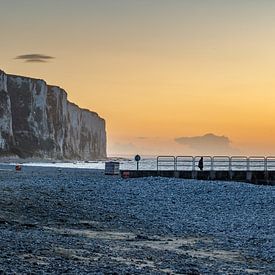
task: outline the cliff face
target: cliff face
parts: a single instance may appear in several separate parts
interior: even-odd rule
[[[41,80],[18,76],[8,75],[0,70],[0,155],[17,155],[21,157],[37,157],[57,159],[93,159],[106,157],[106,140],[105,121],[95,113],[88,110],[82,109],[67,100],[67,95],[65,91],[58,87],[47,85],[45,81]]]

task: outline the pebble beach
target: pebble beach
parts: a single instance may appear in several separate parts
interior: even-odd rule
[[[1,165],[0,174],[0,274],[185,274],[275,274],[275,186],[264,186],[233,182],[187,180],[172,178],[151,178],[123,179],[118,176],[105,176],[103,170],[85,169],[23,166],[22,171],[16,172],[10,165]]]

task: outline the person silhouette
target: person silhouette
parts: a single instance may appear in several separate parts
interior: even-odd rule
[[[202,172],[203,168],[203,157],[201,157],[198,163],[198,167]]]

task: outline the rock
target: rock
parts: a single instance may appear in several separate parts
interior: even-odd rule
[[[33,157],[38,157],[58,159],[94,159],[106,157],[106,136],[105,123],[104,119],[100,118],[97,113],[82,109],[67,100],[67,93],[59,87],[47,85],[46,81],[25,77],[6,74],[0,70],[0,155],[16,155],[22,158]]]

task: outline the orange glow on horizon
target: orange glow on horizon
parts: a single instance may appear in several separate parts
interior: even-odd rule
[[[125,13],[121,14],[121,6],[113,4],[112,9],[99,1],[95,6],[87,1],[87,10],[77,7],[71,2],[66,8],[62,3],[50,12],[53,19],[47,18],[47,9],[40,19],[27,17],[28,11],[22,10],[24,17],[9,25],[2,45],[3,49],[0,53],[1,67],[6,73],[25,75],[44,79],[47,83],[60,86],[66,90],[70,101],[96,112],[107,121],[108,147],[109,154],[138,153],[149,154],[187,152],[196,153],[186,146],[177,144],[174,139],[179,137],[202,136],[208,133],[229,137],[232,147],[247,155],[260,154],[270,155],[275,154],[275,91],[275,55],[274,51],[275,39],[275,12],[272,3],[244,5],[240,3],[212,4],[208,6],[176,1],[172,4],[146,5],[142,3],[125,3]],[[29,64],[13,59],[13,57],[30,51],[39,52],[52,55],[57,58],[45,64]],[[0,22],[3,27],[6,23],[4,16]],[[70,17],[71,9],[76,12]]]

